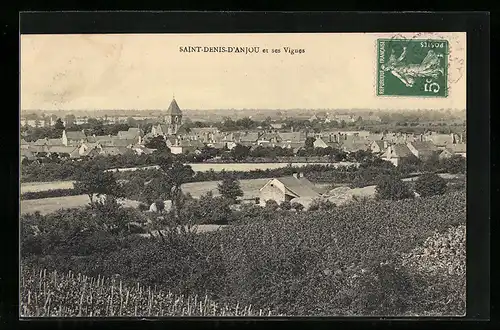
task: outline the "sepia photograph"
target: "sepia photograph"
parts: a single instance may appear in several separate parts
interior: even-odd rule
[[[466,315],[466,179],[467,139],[466,32],[405,32],[379,33],[69,34],[20,34],[20,203],[20,271],[19,314],[20,318],[99,317],[291,317],[336,316],[456,317]]]

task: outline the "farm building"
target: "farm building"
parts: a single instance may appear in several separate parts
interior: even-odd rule
[[[404,144],[394,144],[396,145],[389,146],[384,154],[383,153],[382,159],[390,162],[397,166],[400,164],[401,160],[407,158],[414,157],[414,156],[410,149]]]
[[[437,151],[437,149],[435,145],[430,141],[415,141],[413,142],[409,142],[408,141],[407,146],[414,155],[418,158],[423,160],[428,159],[435,155]]]
[[[268,181],[259,191],[260,205],[265,206],[267,200],[273,200],[280,204],[285,201],[289,201],[298,197],[308,197],[315,198],[320,196],[320,193],[316,186],[301,174],[296,173],[292,176],[274,178]]]

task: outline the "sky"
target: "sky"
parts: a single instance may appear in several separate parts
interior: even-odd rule
[[[208,34],[62,35],[22,35],[20,67],[21,91],[21,110],[163,109],[168,107],[173,95],[182,109],[326,109],[453,109],[464,110],[466,105],[466,77],[465,73],[466,33],[393,33],[373,34],[353,33],[333,34]],[[376,38],[390,38],[396,35],[407,38],[446,38],[449,42],[449,94],[447,98],[432,98],[376,96]],[[212,53],[180,52],[180,48],[185,46],[259,47],[260,54]],[[284,52],[284,47],[303,49],[304,53],[292,55]],[[280,54],[262,53],[262,48],[282,50]]]

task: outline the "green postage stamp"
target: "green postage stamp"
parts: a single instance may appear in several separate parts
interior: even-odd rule
[[[448,41],[444,40],[414,39],[377,39],[377,96],[412,96],[435,97],[448,97],[447,75],[448,57]]]

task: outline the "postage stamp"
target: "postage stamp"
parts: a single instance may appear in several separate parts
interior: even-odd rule
[[[448,97],[448,74],[447,70],[448,64],[448,41],[440,39],[377,39],[377,96],[406,96],[429,97]]]

